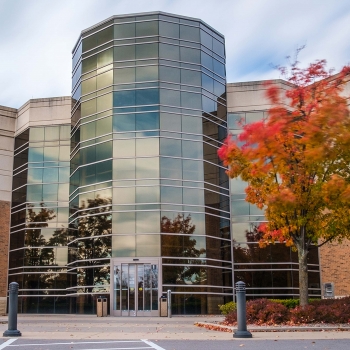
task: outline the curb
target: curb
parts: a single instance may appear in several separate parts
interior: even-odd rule
[[[249,331],[254,332],[314,332],[337,331],[350,331],[350,326],[330,326],[330,325],[310,327],[311,326],[283,326],[279,327],[269,326],[253,326],[255,325],[250,326],[248,325],[247,327]],[[198,327],[202,327],[210,330],[227,332],[234,331],[238,328],[232,326],[228,326],[211,323],[203,322],[197,322],[193,324]]]

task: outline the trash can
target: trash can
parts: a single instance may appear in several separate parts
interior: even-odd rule
[[[164,295],[162,296],[161,296],[159,300],[160,302],[160,309],[159,307],[160,313],[160,317],[167,317],[168,313],[167,297]]]
[[[100,297],[98,298],[97,299],[97,317],[107,317],[107,298]]]

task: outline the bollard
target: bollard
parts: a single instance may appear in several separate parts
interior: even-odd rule
[[[171,308],[171,290],[169,290],[167,291],[168,307],[168,318],[171,318],[172,317]]]
[[[252,338],[252,334],[247,330],[246,319],[246,292],[245,283],[241,281],[240,281],[236,283],[236,295],[237,317],[237,329],[238,330],[234,331],[233,337],[236,338]]]
[[[17,329],[17,323],[18,301],[18,292],[19,286],[17,282],[11,282],[9,285],[9,302],[8,323],[8,330],[6,330],[3,334],[4,337],[14,337],[21,336],[21,332]]]

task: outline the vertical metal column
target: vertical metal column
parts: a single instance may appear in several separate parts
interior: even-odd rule
[[[252,334],[247,330],[246,319],[246,286],[244,282],[240,281],[236,283],[236,288],[237,322],[237,329],[238,330],[234,331],[233,337],[236,338],[252,338]]]
[[[9,302],[8,323],[8,330],[6,330],[3,334],[3,336],[8,337],[14,337],[21,336],[21,332],[17,329],[17,323],[18,301],[18,292],[19,286],[17,282],[13,282],[9,284]]]
[[[171,290],[168,290],[167,293],[168,310],[168,318],[171,318],[172,317],[171,308]]]

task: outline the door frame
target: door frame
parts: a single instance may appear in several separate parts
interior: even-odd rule
[[[139,257],[141,258],[133,257],[126,257],[124,258],[111,258],[110,263],[110,315],[113,316],[122,316],[124,317],[128,316],[133,317],[137,316],[140,317],[144,316],[149,317],[155,317],[159,316],[159,300],[162,294],[162,282],[161,284],[162,279],[161,258],[155,257]],[[147,312],[147,315],[144,311],[142,315],[136,315],[137,311],[136,309],[135,314],[131,314],[129,310],[127,314],[122,312],[122,310],[113,310],[114,302],[114,288],[115,290],[114,281],[114,266],[123,264],[135,264],[136,267],[138,263],[139,264],[156,264],[158,267],[158,291],[157,295],[158,305],[158,310]]]

